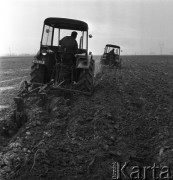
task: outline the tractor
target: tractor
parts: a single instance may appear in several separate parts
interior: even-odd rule
[[[102,66],[107,65],[111,66],[112,67],[116,67],[120,69],[121,69],[122,58],[121,60],[120,55],[120,46],[109,44],[107,44],[104,49],[104,52],[102,56],[101,55],[101,59],[100,61]]]
[[[93,58],[92,52],[88,52],[88,38],[91,38],[93,36],[88,34],[88,24],[82,21],[78,20],[63,18],[59,18],[51,17],[44,20],[43,29],[41,38],[40,47],[38,52],[34,58],[31,68],[30,77],[30,82],[24,80],[20,84],[19,90],[17,95],[14,99],[16,106],[15,115],[15,119],[18,125],[22,119],[25,115],[25,111],[24,109],[27,98],[33,96],[39,96],[43,101],[43,105],[47,100],[50,94],[60,95],[58,96],[70,94],[70,97],[72,93],[81,93],[87,95],[91,95],[93,91],[94,84],[94,80],[95,62]],[[73,31],[77,31],[78,35],[76,40],[79,46],[75,54],[67,51],[67,48],[62,47],[60,42],[62,38],[71,35]]]
[[[37,88],[43,85],[51,85],[51,90],[57,90],[78,91],[88,93],[92,93],[93,89],[94,81],[94,77],[95,61],[93,60],[93,56],[91,52],[88,52],[88,37],[90,38],[93,36],[88,34],[88,26],[85,22],[78,20],[63,18],[56,18],[52,17],[44,20],[43,30],[40,44],[40,48],[37,54],[34,58],[31,70],[30,77],[31,75],[30,84],[32,85],[32,89]],[[77,54],[73,54],[66,51],[66,49],[63,49],[60,44],[60,40],[64,37],[69,35],[74,29],[78,34],[77,41],[79,46]]]

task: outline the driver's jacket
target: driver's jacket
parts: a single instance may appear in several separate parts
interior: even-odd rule
[[[74,54],[77,54],[78,49],[78,45],[76,40],[72,37],[71,36],[68,36],[64,37],[62,40],[61,38],[59,45],[60,43],[61,47],[66,49],[66,53],[67,52]]]

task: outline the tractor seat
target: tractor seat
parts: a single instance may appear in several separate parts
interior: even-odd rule
[[[84,54],[82,53],[86,54],[87,53],[86,49],[78,49],[77,55],[78,54]]]

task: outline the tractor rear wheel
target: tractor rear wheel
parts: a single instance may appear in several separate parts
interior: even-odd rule
[[[77,90],[86,92],[90,92],[90,94],[93,90],[94,84],[94,74],[95,66],[95,62],[96,61],[92,60],[91,59],[90,64],[88,69],[84,69],[80,72],[79,79],[77,87]]]
[[[44,66],[39,64],[39,65],[34,63],[31,67],[31,71],[30,75],[31,77],[30,82],[33,83],[44,84],[45,82],[45,70],[46,70]]]

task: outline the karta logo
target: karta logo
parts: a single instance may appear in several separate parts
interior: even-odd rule
[[[140,180],[144,180],[148,179],[148,175],[151,180],[162,179],[170,179],[172,178],[171,173],[171,171],[169,167],[167,166],[162,166],[156,165],[154,162],[153,166],[142,166],[144,167],[138,166],[129,166],[129,163],[126,162],[123,164],[119,162],[113,162],[113,170],[112,179],[116,180],[121,179],[129,179],[127,180],[133,179]]]

